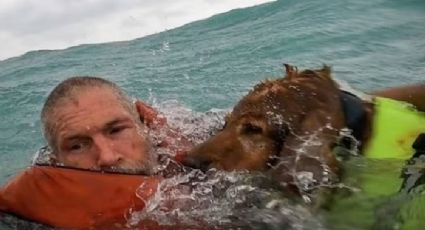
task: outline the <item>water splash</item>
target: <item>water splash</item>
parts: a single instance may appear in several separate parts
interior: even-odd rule
[[[212,170],[205,173],[198,170],[192,170],[164,180],[160,184],[154,197],[147,201],[145,210],[133,212],[127,223],[129,227],[135,226],[142,220],[148,219],[153,220],[162,225],[184,224],[195,228],[208,226],[229,229],[303,229],[307,228],[324,229],[321,219],[310,212],[308,208],[294,201],[271,180],[266,174],[250,173],[245,171],[227,172]],[[144,189],[142,184],[138,192]]]
[[[198,144],[204,141],[213,135],[224,126],[224,117],[230,111],[227,109],[212,109],[204,113],[196,112],[189,109],[175,100],[168,100],[156,105],[166,118],[168,122],[172,127],[176,127],[195,144]]]
[[[36,152],[33,156],[32,162],[31,160],[32,165],[48,165],[52,164],[53,154],[51,148],[47,146],[43,146],[38,150]]]

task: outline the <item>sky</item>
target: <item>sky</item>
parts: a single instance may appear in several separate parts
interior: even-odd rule
[[[0,0],[0,60],[21,55],[31,50],[56,49],[61,49],[82,44],[88,44],[130,40],[181,26],[187,23],[207,18],[216,14],[226,12],[233,9],[247,7],[267,2],[273,0]]]

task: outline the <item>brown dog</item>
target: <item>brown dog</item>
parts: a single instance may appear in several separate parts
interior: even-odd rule
[[[335,182],[339,178],[340,170],[337,159],[331,150],[340,142],[340,131],[353,123],[361,124],[361,130],[354,130],[354,136],[362,143],[367,143],[370,136],[374,104],[362,101],[358,98],[346,93],[342,93],[337,84],[332,80],[330,67],[326,66],[318,70],[306,70],[299,72],[296,67],[285,64],[287,77],[258,84],[253,90],[240,100],[226,120],[224,128],[215,135],[205,142],[195,147],[188,155],[183,163],[189,166],[206,170],[210,168],[229,170],[237,170],[244,169],[249,170],[270,171],[285,185],[294,186],[299,190],[308,190],[316,186]],[[417,108],[425,110],[425,86],[411,87],[376,92],[375,94],[416,103]],[[400,92],[415,89],[417,94],[413,97]],[[353,112],[351,107],[357,107]]]

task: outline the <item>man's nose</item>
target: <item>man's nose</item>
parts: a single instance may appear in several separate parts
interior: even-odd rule
[[[111,141],[104,137],[98,137],[95,139],[95,143],[97,150],[97,166],[100,167],[104,167],[117,166],[121,160],[121,156],[115,149],[112,142]]]

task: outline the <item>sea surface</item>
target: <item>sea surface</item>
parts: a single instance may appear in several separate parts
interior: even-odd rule
[[[0,184],[4,183],[14,175],[29,166],[35,152],[45,144],[41,132],[39,115],[42,104],[53,87],[70,76],[83,75],[101,76],[115,82],[122,87],[133,97],[147,101],[171,117],[186,116],[200,116],[219,111],[227,111],[256,84],[265,79],[275,79],[283,76],[283,63],[289,63],[302,68],[317,68],[324,64],[332,66],[334,78],[357,90],[365,92],[399,85],[425,82],[425,0],[341,0],[337,1],[315,0],[282,0],[248,8],[233,10],[201,21],[197,21],[178,28],[133,40],[101,44],[85,44],[61,50],[37,50],[0,62]],[[377,219],[371,206],[376,200],[372,201],[367,197],[361,195],[359,199],[346,200],[337,208],[338,212],[327,215],[332,229],[368,229]],[[397,188],[398,181],[390,178],[399,175],[401,162],[361,162],[351,165],[354,171],[374,169],[362,175],[378,180],[384,177],[383,183]]]

